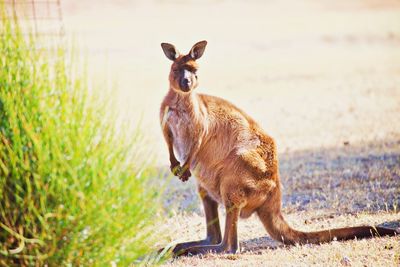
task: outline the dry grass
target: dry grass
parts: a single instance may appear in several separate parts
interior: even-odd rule
[[[281,172],[284,189],[283,195],[284,211],[289,223],[297,229],[308,231],[330,228],[363,225],[374,225],[392,221],[394,227],[400,227],[400,215],[399,211],[400,199],[400,141],[388,141],[359,146],[349,145],[337,148],[284,153],[281,157]],[[167,263],[166,266],[186,266],[190,265],[223,266],[230,264],[237,266],[288,266],[331,265],[350,264],[354,266],[375,266],[379,265],[394,266],[400,264],[400,237],[384,238],[357,241],[335,242],[330,244],[289,247],[285,247],[266,236],[266,232],[258,218],[254,215],[251,219],[239,221],[239,235],[242,253],[238,255],[209,255],[202,257],[181,258]],[[170,240],[164,241],[163,245],[170,242],[180,242],[204,238],[205,231],[204,220],[192,179],[192,183],[180,186],[178,181],[172,180],[165,202],[171,217],[161,224],[170,235]],[[224,218],[223,209],[219,214]]]
[[[348,262],[353,266],[397,266],[400,262],[400,237],[380,238],[365,240],[358,240],[343,242],[333,242],[328,244],[316,245],[294,246],[286,247],[265,236],[265,231],[257,218],[253,217],[239,223],[239,230],[240,244],[242,252],[236,255],[219,255],[211,254],[199,257],[184,257],[167,262],[164,266],[291,266],[308,266],[312,265],[325,266],[339,266],[344,262]],[[342,215],[325,217],[319,212],[305,212],[286,216],[290,224],[299,229],[311,231],[331,227],[340,227],[357,224],[378,223],[384,221],[400,220],[399,214],[391,213],[382,213],[372,214],[362,213],[355,215]],[[178,216],[174,218],[174,222],[170,222],[168,230],[172,235],[172,239],[179,240],[189,240],[203,237],[203,231],[198,231],[204,219],[196,215],[189,216]],[[310,223],[305,223],[310,217],[315,219]]]

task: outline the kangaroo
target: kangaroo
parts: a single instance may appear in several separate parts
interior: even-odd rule
[[[303,232],[291,228],[281,214],[281,187],[278,169],[278,160],[275,142],[256,122],[243,111],[224,99],[194,92],[198,84],[198,65],[196,61],[203,55],[207,42],[202,40],[193,46],[188,54],[182,56],[172,44],[162,43],[161,46],[167,58],[173,61],[169,75],[169,90],[161,104],[160,113],[161,127],[168,147],[171,172],[183,181],[187,181],[192,174],[197,178],[199,192],[204,208],[206,223],[206,239],[177,244],[172,251],[174,255],[192,255],[210,253],[236,253],[239,249],[237,233],[238,217],[246,218],[256,213],[271,237],[286,244],[322,243],[331,241],[399,234],[400,229],[392,229],[376,226],[361,226],[310,232]],[[218,204],[224,205],[226,210],[225,231],[222,239],[218,214]]]

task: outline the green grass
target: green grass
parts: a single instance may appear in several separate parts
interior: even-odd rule
[[[115,123],[116,115],[111,112],[112,108],[107,95],[102,97],[91,92],[86,73],[78,71],[86,68],[80,63],[79,56],[70,55],[65,47],[58,47],[54,52],[38,49],[39,42],[33,35],[28,38],[22,35],[16,22],[3,13],[0,28],[0,257],[0,266],[26,265],[73,266],[84,265],[110,266],[113,262],[121,266],[127,266],[149,252],[151,241],[151,220],[158,206],[158,193],[148,184],[149,177],[154,174],[146,161],[149,156],[135,151],[143,151],[143,141],[139,131],[116,131]]]

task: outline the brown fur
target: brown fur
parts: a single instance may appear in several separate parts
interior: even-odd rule
[[[237,228],[238,217],[246,218],[255,212],[260,218],[271,237],[287,244],[302,243],[317,243],[328,242],[335,239],[342,240],[367,237],[378,235],[395,235],[397,231],[380,227],[365,226],[336,229],[307,233],[292,229],[286,222],[281,213],[281,188],[278,169],[278,162],[276,146],[273,138],[266,134],[257,123],[244,112],[229,102],[220,98],[193,92],[197,85],[197,77],[195,73],[198,67],[195,61],[202,55],[206,45],[205,41],[195,44],[191,51],[196,50],[195,59],[191,53],[182,57],[172,45],[162,44],[165,54],[173,61],[169,78],[170,88],[161,106],[160,113],[161,126],[169,149],[171,168],[172,172],[186,182],[193,172],[198,182],[199,192],[203,202],[206,217],[207,229],[207,237],[203,240],[178,244],[174,250],[174,254],[202,254],[212,251],[234,253],[238,251]],[[223,240],[221,234],[217,209],[219,203],[226,207],[226,225]],[[182,69],[193,71],[193,81],[190,88],[182,89],[180,85],[182,80]],[[176,151],[182,166],[175,156]]]

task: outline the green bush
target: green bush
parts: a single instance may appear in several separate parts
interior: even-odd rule
[[[149,252],[151,219],[157,206],[157,192],[149,186],[148,179],[153,173],[143,159],[147,155],[139,154],[143,145],[139,132],[115,131],[115,115],[111,114],[110,102],[104,101],[106,97],[96,96],[89,88],[86,74],[81,74],[80,69],[85,69],[77,58],[68,54],[66,48],[58,47],[54,52],[39,49],[37,38],[23,36],[16,22],[2,12],[0,30],[0,266],[27,265],[51,266],[68,265],[107,265],[114,264],[126,266]]]

